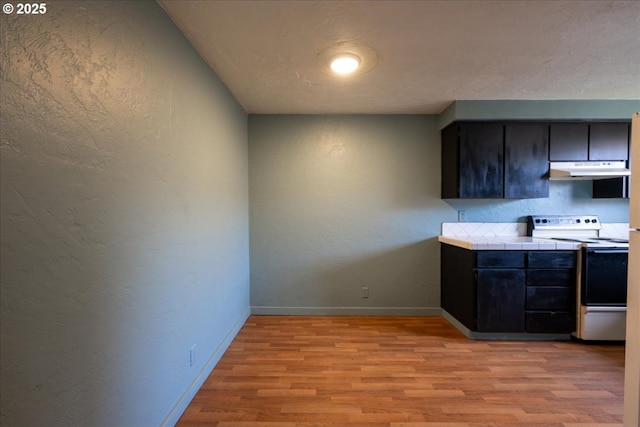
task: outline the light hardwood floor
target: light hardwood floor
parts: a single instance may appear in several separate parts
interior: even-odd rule
[[[622,426],[624,345],[589,345],[572,342],[473,341],[466,338],[441,317],[351,317],[251,316],[182,416],[177,426],[262,427],[318,426],[416,427],[421,426],[465,427],[470,426]]]

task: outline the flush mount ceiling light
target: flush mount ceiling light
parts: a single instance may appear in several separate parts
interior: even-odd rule
[[[317,57],[317,63],[319,68],[327,74],[335,76],[346,77],[353,77],[364,73],[370,70],[376,65],[378,58],[377,53],[370,47],[354,42],[342,42],[324,49]]]
[[[348,53],[338,55],[330,62],[330,67],[332,71],[338,74],[345,75],[351,74],[357,70],[360,65],[360,58],[356,55]]]

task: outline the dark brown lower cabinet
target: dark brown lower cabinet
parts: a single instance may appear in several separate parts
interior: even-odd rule
[[[441,286],[442,308],[473,332],[500,333],[539,333],[568,334],[574,331],[576,298],[576,251],[474,251],[446,244],[441,244]]]
[[[525,325],[527,332],[532,333],[572,333],[575,329],[575,313],[563,311],[546,312],[527,311]]]
[[[478,269],[477,274],[477,332],[525,332],[525,319],[523,313],[523,308],[525,304],[525,271],[521,269]]]

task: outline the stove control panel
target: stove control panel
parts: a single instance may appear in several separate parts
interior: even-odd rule
[[[596,215],[533,215],[527,217],[528,236],[534,230],[600,230],[601,228],[599,217]]]

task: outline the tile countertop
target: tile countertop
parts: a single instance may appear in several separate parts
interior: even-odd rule
[[[550,239],[537,238],[524,236],[444,236],[440,235],[437,241],[471,250],[576,250],[580,248],[580,243],[555,241]]]
[[[526,223],[442,223],[442,232],[437,241],[444,243],[472,250],[576,250],[580,248],[580,243],[557,241],[549,239],[528,237],[526,233]],[[624,238],[628,238],[629,228],[627,223],[604,223],[600,232],[601,236]]]

